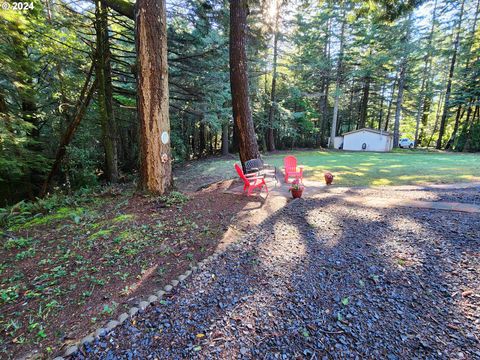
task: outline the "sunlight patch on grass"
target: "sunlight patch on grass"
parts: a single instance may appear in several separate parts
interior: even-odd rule
[[[394,183],[390,180],[386,178],[382,178],[380,179],[376,179],[372,181],[372,185],[377,186],[381,186],[390,185]]]
[[[354,172],[353,171],[349,171],[347,172],[343,172],[344,175],[350,175],[357,176],[362,177],[360,176],[365,176],[365,173],[363,172],[358,171]]]
[[[323,182],[324,172],[329,171],[335,175],[334,185],[347,186],[389,185],[440,183],[480,180],[480,156],[476,154],[451,154],[411,150],[397,150],[387,153],[348,152],[336,151],[318,151],[292,151],[262,156],[266,163],[276,166],[280,177],[283,170],[283,160],[285,156],[292,155],[296,157],[299,165],[304,167],[304,175],[306,179]],[[200,161],[189,164],[189,175],[185,178],[211,177],[210,181],[225,179],[237,178],[233,165],[237,160],[223,160]]]
[[[456,177],[467,180],[474,181],[480,181],[480,177],[471,175],[464,174],[466,175],[459,175],[461,176],[456,175]]]

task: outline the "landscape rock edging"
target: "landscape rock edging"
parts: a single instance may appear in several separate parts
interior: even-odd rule
[[[205,271],[207,264],[217,259],[223,253],[231,248],[240,246],[244,241],[242,236],[234,242],[225,247],[224,249],[215,251],[214,253],[191,267],[182,274],[161,289],[156,292],[156,294],[152,294],[147,297],[147,301],[143,300],[138,303],[138,306],[134,306],[130,308],[128,314],[125,312],[119,315],[117,320],[109,320],[105,327],[101,326],[91,334],[84,337],[80,341],[69,346],[64,353],[63,357],[59,356],[53,360],[61,360],[72,355],[78,351],[79,347],[89,344],[113,331],[118,326],[125,322],[129,318],[133,318],[140,310],[144,311],[155,302],[160,301],[165,294],[170,292],[177,286],[182,283],[196,271],[202,272]],[[284,211],[285,207],[289,206],[299,200],[298,199],[294,199],[283,206],[270,215],[271,216],[280,211]]]

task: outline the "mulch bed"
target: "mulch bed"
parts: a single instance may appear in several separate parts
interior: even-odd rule
[[[244,197],[223,193],[222,185],[218,184],[197,193],[189,194],[188,201],[182,196],[162,199],[132,194],[130,189],[99,195],[93,203],[61,210],[49,218],[6,231],[1,238],[0,255],[1,292],[0,307],[0,358],[11,358],[21,356],[32,350],[49,357],[59,353],[69,343],[86,335],[106,321],[125,311],[140,299],[154,292],[188,269],[190,265],[208,256],[215,250],[235,216],[250,200]]]
[[[296,201],[263,223],[261,227],[249,233],[239,245],[233,246],[205,269],[196,273],[160,303],[146,310],[75,355],[76,359],[150,358],[167,359],[193,358],[208,359],[258,358],[265,359],[321,359],[371,358],[400,359],[410,358],[469,359],[480,358],[480,223],[478,215],[417,209],[377,209],[353,205],[346,206],[336,195],[317,199]]]

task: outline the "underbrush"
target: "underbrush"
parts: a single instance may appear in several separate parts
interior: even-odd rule
[[[209,194],[187,195],[175,191],[163,196],[136,194],[133,186],[118,186],[80,192],[73,195],[56,194],[34,202],[21,202],[0,212],[2,230],[0,237],[0,358],[23,355],[26,350],[37,348],[48,358],[55,354],[55,350],[74,337],[86,335],[101,323],[128,309],[136,296],[150,294],[159,287],[186,270],[192,262],[202,259],[213,251],[233,215],[244,205],[232,195],[220,194],[213,197]]]

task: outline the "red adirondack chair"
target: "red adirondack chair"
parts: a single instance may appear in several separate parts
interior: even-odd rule
[[[262,188],[264,185],[267,193],[268,193],[268,188],[265,182],[265,178],[263,177],[258,177],[256,173],[250,174],[244,174],[244,173],[241,167],[237,164],[234,164],[235,168],[238,174],[243,181],[244,182],[244,186],[243,191],[247,191],[247,195],[250,196],[252,192],[255,188],[260,188],[260,192]]]
[[[285,182],[288,183],[288,179],[289,177],[293,177],[296,179],[301,179],[299,180],[303,182],[303,167],[301,166],[300,165],[297,169],[297,159],[293,156],[288,156],[284,158],[285,178]]]

